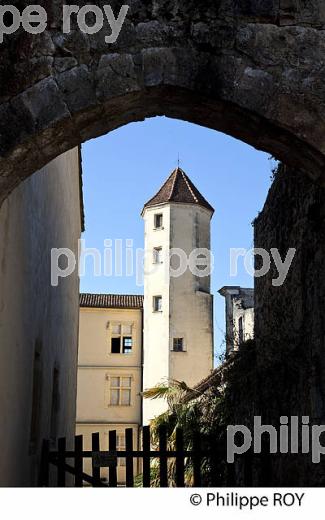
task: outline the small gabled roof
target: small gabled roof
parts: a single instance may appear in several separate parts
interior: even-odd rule
[[[130,295],[108,294],[91,294],[82,293],[80,296],[80,308],[90,308],[121,309],[143,309],[143,295]]]
[[[214,209],[197,189],[183,170],[178,166],[171,174],[155,196],[145,204],[144,209],[158,205],[171,202],[176,203],[196,204],[205,208],[214,213]]]

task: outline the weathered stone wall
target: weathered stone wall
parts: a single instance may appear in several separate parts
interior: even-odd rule
[[[70,438],[74,437],[79,304],[79,281],[77,273],[61,281],[58,287],[51,287],[51,247],[68,247],[77,254],[81,229],[79,189],[79,162],[78,149],[74,149],[58,158],[20,185],[5,201],[0,212],[0,415],[1,419],[0,438],[0,486],[29,486],[37,484],[42,439],[66,435]]]
[[[90,36],[79,31],[74,17],[70,34],[62,33],[62,2],[57,0],[42,0],[48,14],[48,28],[42,35],[31,35],[22,30],[6,37],[0,49],[0,202],[23,179],[47,163],[57,155],[88,139],[105,133],[129,122],[157,115],[165,115],[201,124],[229,134],[270,153],[290,165],[302,168],[324,181],[325,129],[324,61],[325,57],[325,9],[323,0],[302,1],[298,0],[145,0],[128,0],[130,10],[116,44],[108,45],[103,39],[112,32],[107,23],[99,33]],[[122,2],[111,0],[114,13],[118,13]],[[15,2],[21,11],[28,2],[20,0]],[[81,6],[87,2],[81,1],[76,4]]]
[[[325,190],[300,171],[296,171],[281,165],[276,174],[263,209],[255,221],[255,247],[264,249],[269,252],[273,248],[278,249],[282,259],[286,257],[289,248],[296,248],[296,253],[284,285],[277,287],[271,281],[279,276],[273,261],[268,275],[255,279],[255,340],[245,343],[225,367],[224,378],[226,382],[224,407],[226,424],[246,425],[254,434],[254,417],[261,417],[262,425],[273,425],[279,431],[281,416],[291,417],[298,416],[299,444],[299,453],[279,454],[270,454],[269,437],[266,433],[262,439],[262,453],[257,454],[252,451],[236,457],[234,465],[227,464],[225,484],[245,486],[325,486],[325,462],[313,464],[311,453],[301,454],[301,431],[302,417],[309,417],[311,425],[325,425],[325,205]],[[256,256],[256,269],[261,268],[261,258]],[[323,435],[321,441],[324,445]]]
[[[289,248],[296,248],[296,254],[287,278],[282,287],[274,287],[271,280],[278,275],[273,262],[270,273],[264,277],[255,279],[255,320],[256,364],[256,402],[265,423],[279,426],[280,415],[299,416],[300,426],[302,416],[309,416],[312,424],[325,424],[325,218],[325,191],[300,172],[281,166],[277,173],[263,209],[255,223],[255,246],[266,249],[277,248],[284,259]],[[311,454],[305,455],[271,456],[268,461],[268,483],[283,485],[325,485],[325,464],[311,464]]]

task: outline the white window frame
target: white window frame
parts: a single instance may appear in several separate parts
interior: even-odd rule
[[[134,323],[126,322],[110,322],[109,325],[110,332],[109,337],[109,354],[113,356],[123,355],[123,356],[127,355],[131,355],[134,351],[135,347]],[[120,353],[112,353],[112,338],[120,338]],[[124,338],[131,338],[132,342],[132,347],[130,352],[123,352],[124,346]],[[114,333],[113,330],[116,326],[120,326],[120,333]],[[128,327],[131,328],[131,333],[127,332],[124,332],[124,327]]]

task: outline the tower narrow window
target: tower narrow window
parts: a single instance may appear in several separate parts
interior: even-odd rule
[[[162,247],[156,247],[158,248],[154,248],[153,253],[153,261],[155,264],[159,264],[162,263]]]
[[[173,341],[173,351],[176,352],[183,352],[185,351],[184,344],[184,338],[174,338]]]
[[[154,215],[154,225],[155,229],[162,229],[163,225],[163,214],[159,213]]]
[[[154,312],[161,312],[162,310],[162,296],[154,296],[153,299],[153,308]]]

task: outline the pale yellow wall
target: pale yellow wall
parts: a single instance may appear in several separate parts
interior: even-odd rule
[[[142,315],[141,310],[133,309],[104,309],[80,308],[80,321],[79,342],[78,365],[83,366],[141,366],[142,321]],[[132,324],[132,333],[134,345],[132,354],[122,355],[111,354],[110,349],[110,340],[112,332],[112,325],[115,323],[121,323]]]
[[[141,424],[141,411],[142,353],[142,310],[116,309],[92,309],[80,308],[80,317],[78,367],[77,416],[76,430],[78,434],[84,434],[88,436],[85,442],[89,443],[93,432],[100,432],[102,442],[107,444],[107,431],[116,429],[118,434],[124,433],[125,428],[133,426],[135,447],[137,447],[138,437],[138,430]],[[111,354],[111,344],[112,328],[114,324],[132,325],[133,346],[131,354]],[[110,377],[131,377],[131,406],[110,406]],[[125,481],[125,470],[119,466],[118,478],[121,484]],[[89,465],[86,465],[87,471],[91,469]],[[134,472],[137,473],[137,465]]]
[[[81,228],[79,190],[79,165],[78,150],[74,149],[62,155],[25,181],[9,196],[0,209],[0,409],[1,418],[0,439],[1,452],[0,463],[0,486],[29,486],[37,483],[38,467],[42,439],[50,437],[53,371],[55,366],[59,371],[58,383],[59,401],[56,430],[58,436],[67,436],[71,439],[74,434],[78,324],[78,303],[79,283],[77,272],[65,279],[55,288],[50,287],[50,248],[68,247],[77,254]],[[40,346],[40,387],[39,417],[35,445],[31,445],[31,423],[34,353],[36,344]]]
[[[141,416],[141,400],[140,396],[141,388],[141,371],[140,367],[134,368],[120,367],[98,368],[78,368],[77,415],[77,423],[84,422],[121,422],[125,423],[134,422],[140,424]],[[131,382],[132,386],[131,393],[131,406],[111,406],[109,403],[109,376],[118,376],[131,377]]]
[[[172,248],[181,248],[188,256],[197,247],[210,249],[210,226],[211,212],[194,205],[169,203],[144,210],[143,216],[145,224],[145,252],[144,317],[144,388],[151,388],[166,378],[184,381],[191,387],[208,376],[213,367],[213,337],[212,298],[210,292],[210,276],[198,279],[188,270],[179,278],[168,278],[168,255],[164,263],[157,266],[153,265],[152,254],[154,247],[162,247],[164,254]],[[166,410],[166,402],[161,399],[143,401],[144,424],[148,424],[149,420]],[[185,338],[186,352],[172,352],[173,337],[181,337]],[[154,295],[163,295],[163,308],[161,313],[153,313],[152,300]],[[154,230],[154,217],[155,213],[163,213],[164,229]]]

